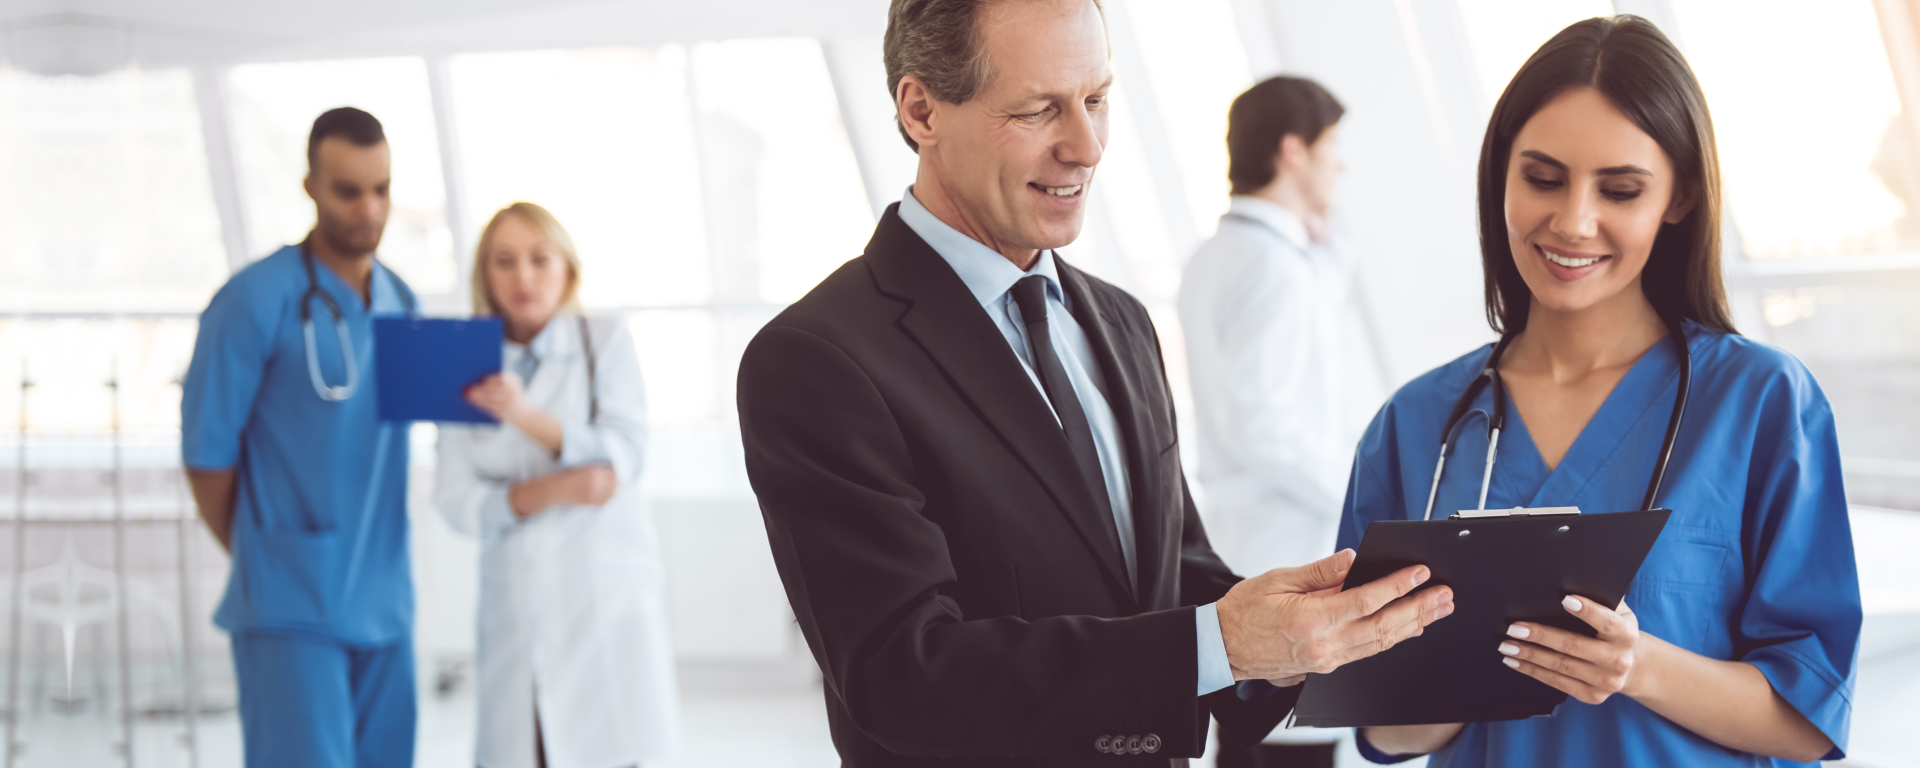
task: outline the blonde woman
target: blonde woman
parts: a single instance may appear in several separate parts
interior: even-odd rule
[[[452,527],[482,539],[478,642],[479,716],[476,762],[484,768],[616,768],[665,753],[675,738],[677,710],[658,550],[637,488],[647,436],[644,391],[633,341],[618,318],[589,318],[579,308],[580,262],[570,236],[551,214],[539,206],[521,201],[498,212],[482,232],[472,268],[474,312],[502,318],[505,334],[504,371],[470,387],[466,398],[501,422],[497,425],[447,425],[440,430],[435,501]]]

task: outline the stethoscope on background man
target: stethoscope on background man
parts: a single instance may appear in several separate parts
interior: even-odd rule
[[[299,244],[301,259],[310,285],[300,300],[300,313],[305,342],[306,361],[312,385],[317,395],[324,401],[337,402],[349,399],[358,388],[359,373],[350,330],[340,305],[330,293],[320,287],[308,239]],[[310,306],[315,298],[319,299],[333,314],[346,374],[346,382],[341,385],[328,385],[322,375],[317,354],[315,330]],[[408,316],[418,314],[414,297],[398,276],[388,272],[395,284]]]
[[[1506,413],[1506,398],[1498,371],[1499,362],[1506,348],[1514,338],[1514,334],[1506,334],[1498,341],[1482,371],[1471,381],[1451,412],[1442,433],[1439,457],[1423,519],[1430,520],[1455,429],[1468,413],[1481,413],[1488,420],[1489,438],[1477,510],[1484,510],[1498,445]],[[1679,350],[1681,362],[1679,388],[1674,407],[1641,509],[1651,509],[1662,483],[1689,398],[1691,378],[1691,356],[1682,321],[1668,318],[1671,337]],[[1492,386],[1492,414],[1471,408],[1472,402],[1483,386]]]
[[[331,294],[319,285],[315,263],[310,247],[310,237],[299,244],[301,259],[310,285],[299,302],[308,371],[313,389],[324,402],[340,402],[351,398],[358,388],[359,374],[350,329],[339,304]],[[362,503],[361,525],[357,527],[348,559],[345,584],[341,594],[350,594],[359,574],[359,565],[363,558],[370,527],[365,521],[369,520],[381,487],[391,436],[391,422],[381,422],[372,465],[373,469]],[[311,305],[316,297],[326,306],[334,318],[346,374],[346,383],[328,386],[320,370]],[[417,305],[409,287],[396,275],[388,271],[408,317],[418,314]],[[369,284],[369,297],[373,291]]]

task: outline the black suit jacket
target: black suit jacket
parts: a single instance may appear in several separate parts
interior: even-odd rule
[[[1146,310],[1129,294],[1058,261],[1059,276],[1100,367],[1129,463],[1140,588],[1129,587],[1111,516],[1099,512],[1056,421],[1004,338],[952,268],[898,217],[890,207],[862,256],[847,263],[759,332],[746,350],[738,378],[738,404],[747,465],[787,596],[821,670],[834,742],[846,766],[983,765],[1161,765],[1203,752],[1209,712],[1246,744],[1259,739],[1289,711],[1298,689],[1267,689],[1257,701],[1242,701],[1232,689],[1197,698],[1194,606],[1215,601],[1238,580],[1212,552],[1184,481],[1176,443],[1175,418],[1156,334]]]

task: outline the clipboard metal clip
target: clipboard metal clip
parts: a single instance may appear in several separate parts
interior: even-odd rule
[[[1561,507],[1552,507],[1532,508],[1516,507],[1509,509],[1492,509],[1460,510],[1449,519],[1464,519],[1572,515],[1581,514],[1577,506],[1563,506]]]

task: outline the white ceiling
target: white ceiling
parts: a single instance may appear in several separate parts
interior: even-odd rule
[[[861,40],[874,46],[884,28],[887,0],[325,0],[318,2],[242,0],[0,0],[0,56],[13,66],[45,74],[94,74],[136,63],[147,66],[222,65],[242,62],[404,54],[431,55],[481,50],[657,44],[677,41],[786,36]]]

